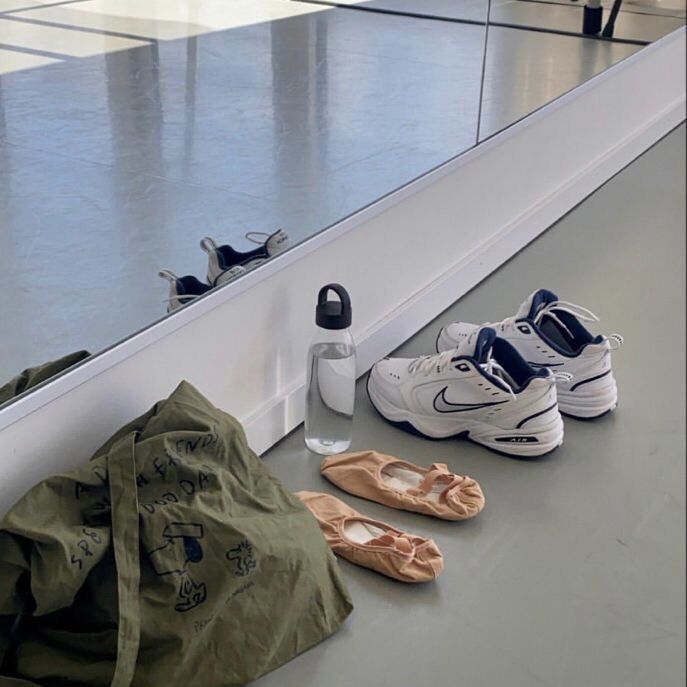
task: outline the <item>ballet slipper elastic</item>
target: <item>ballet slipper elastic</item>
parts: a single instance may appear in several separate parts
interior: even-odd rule
[[[442,553],[432,540],[402,532],[385,523],[365,517],[335,497],[328,494],[304,491],[295,494],[309,509],[317,520],[326,539],[334,552],[354,564],[371,569],[400,581],[414,583],[431,581],[440,575],[444,567]]]
[[[485,499],[479,484],[471,478],[450,473],[446,465],[435,463],[428,469],[372,450],[329,457],[322,462],[321,471],[326,478],[347,492],[394,508],[416,512],[448,520],[464,520],[475,516],[484,508]]]

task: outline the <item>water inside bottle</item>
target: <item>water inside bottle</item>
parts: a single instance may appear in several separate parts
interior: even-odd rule
[[[355,390],[355,381],[356,367],[354,346],[346,343],[317,343],[312,345],[309,354],[308,380],[306,400],[305,441],[309,449],[319,454],[328,455],[339,453],[348,449],[351,443]]]

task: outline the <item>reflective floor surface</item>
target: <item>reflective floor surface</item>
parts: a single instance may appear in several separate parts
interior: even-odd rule
[[[582,33],[584,0],[492,0],[489,20],[493,22],[557,31]],[[618,38],[645,41],[653,41],[685,25],[684,0],[676,0],[667,7],[657,9],[649,4],[634,5],[625,1],[617,20],[614,37]],[[477,0],[464,1],[460,0],[314,0],[373,9],[413,13],[457,20],[484,21],[484,6]],[[604,16],[608,18],[610,8],[613,3],[606,0],[603,4],[606,9]]]
[[[327,10],[170,40],[156,41],[81,59],[68,59],[43,67],[5,73],[0,79],[0,290],[13,296],[0,301],[0,378],[11,376],[24,366],[77,349],[100,350],[164,315],[167,286],[156,274],[164,266],[182,274],[204,275],[207,262],[197,243],[206,234],[247,248],[243,233],[284,228],[299,242],[476,143],[484,28],[431,22],[408,23],[404,18],[363,16],[347,10]],[[10,42],[15,19],[0,18],[0,43]],[[78,41],[83,33],[73,30],[71,40]]]
[[[211,0],[158,3],[129,0],[57,0],[50,2],[0,0],[0,289],[11,296],[0,300],[0,381],[25,368],[78,349],[101,350],[161,317],[166,308],[167,285],[156,276],[160,267],[203,276],[206,264],[198,240],[207,234],[246,249],[245,232],[285,228],[298,243],[475,144],[485,29],[479,26],[327,8],[284,0]],[[490,135],[635,52],[640,47],[492,27],[487,55],[481,138]],[[473,9],[487,6],[471,0]]]

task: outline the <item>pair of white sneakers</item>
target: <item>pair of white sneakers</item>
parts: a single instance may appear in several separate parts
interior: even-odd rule
[[[218,245],[214,239],[206,237],[201,240],[200,246],[208,254],[207,282],[203,282],[193,275],[180,277],[168,269],[161,269],[157,275],[169,282],[168,313],[203,295],[215,287],[231,282],[255,267],[289,248],[290,240],[287,233],[281,229],[271,234],[259,232],[249,232],[245,236],[249,241],[259,244],[257,248],[244,252],[238,251],[229,245]]]
[[[544,455],[563,443],[564,429],[561,413],[577,418],[588,419],[599,417],[615,409],[618,395],[611,359],[612,352],[624,341],[618,333],[607,336],[591,334],[582,323],[599,321],[588,309],[558,299],[554,293],[543,289],[531,294],[515,315],[500,322],[480,325],[457,322],[442,328],[437,339],[437,354],[413,359],[384,359],[374,366],[368,378],[368,394],[374,406],[385,419],[432,438],[462,436],[496,451],[523,457]]]

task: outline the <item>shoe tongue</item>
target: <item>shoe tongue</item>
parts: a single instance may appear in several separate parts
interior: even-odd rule
[[[558,300],[558,297],[552,292],[545,289],[541,289],[531,294],[521,306],[516,315],[516,319],[534,319],[540,309],[550,303]]]
[[[289,237],[283,230],[279,230],[274,233],[265,241],[265,249],[269,257],[273,256],[287,249],[289,245]]]
[[[497,335],[495,330],[489,327],[483,327],[477,332],[471,335],[456,348],[458,355],[462,355],[472,357],[479,363],[487,363],[490,353]]]

